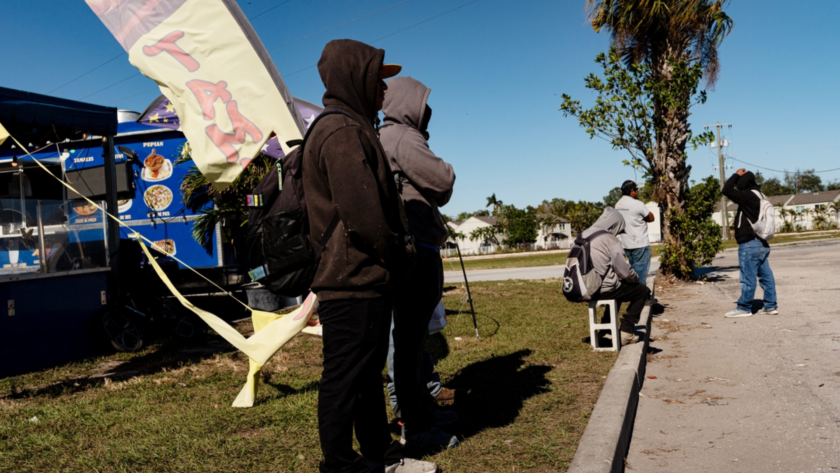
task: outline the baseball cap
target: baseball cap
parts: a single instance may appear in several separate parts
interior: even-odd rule
[[[635,181],[631,180],[625,180],[621,187],[622,193],[626,194],[624,195],[629,195],[630,192],[635,189],[638,189],[637,183]]]
[[[386,79],[395,76],[401,72],[402,66],[397,64],[383,64],[380,70],[380,79]]]

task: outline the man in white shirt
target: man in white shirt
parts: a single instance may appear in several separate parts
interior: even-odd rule
[[[615,209],[619,211],[624,218],[626,226],[625,232],[621,239],[624,250],[631,266],[640,278],[639,282],[644,285],[650,268],[650,242],[648,234],[647,222],[653,222],[655,217],[642,202],[638,201],[638,186],[634,180],[626,180],[621,187],[623,197],[615,204]]]

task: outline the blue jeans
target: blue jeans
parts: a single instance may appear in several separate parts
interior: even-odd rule
[[[646,286],[646,279],[649,273],[651,256],[650,247],[646,245],[646,247],[631,249],[625,249],[625,255],[627,256],[630,265],[640,278],[639,283]]]
[[[421,363],[419,367],[420,377],[425,383],[429,393],[434,399],[442,390],[440,378],[438,373],[434,371],[434,359],[424,348],[421,354]],[[402,417],[397,400],[397,396],[394,381],[394,360],[393,319],[392,317],[391,328],[390,342],[387,358],[387,363],[388,373],[391,380],[387,385],[391,407],[396,417]]]
[[[768,260],[770,249],[768,243],[757,238],[739,245],[738,254],[739,258],[740,280],[742,292],[737,304],[737,308],[746,311],[752,311],[752,302],[756,289],[756,276],[758,276],[759,283],[764,292],[764,307],[769,310],[778,308],[774,276]]]

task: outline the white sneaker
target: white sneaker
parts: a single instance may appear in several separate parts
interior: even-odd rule
[[[777,309],[778,308],[775,308],[769,309],[765,307],[762,311],[765,315],[778,315],[779,313]]]
[[[434,473],[438,472],[437,464],[433,463],[409,458],[404,458],[398,463],[385,467],[385,473]]]
[[[736,308],[736,309],[726,313],[725,317],[729,318],[748,317],[752,316],[752,313],[749,311],[747,311]]]

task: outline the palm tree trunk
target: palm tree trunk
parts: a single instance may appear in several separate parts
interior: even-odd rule
[[[653,195],[661,207],[663,216],[662,229],[662,239],[664,244],[672,245],[676,248],[681,248],[683,243],[677,231],[672,227],[669,214],[670,209],[679,214],[686,212],[685,198],[691,167],[686,165],[685,156],[685,149],[690,136],[688,120],[689,115],[688,106],[676,109],[669,108],[654,96],[654,115],[658,122],[656,128],[656,148],[652,168],[654,187]],[[666,82],[671,79],[672,66],[669,59],[679,56],[686,49],[667,47],[653,57],[651,70],[655,81]],[[681,278],[691,276],[682,274],[680,267],[687,267],[686,261],[681,257],[680,266],[663,265],[662,270],[663,274],[673,274]]]

